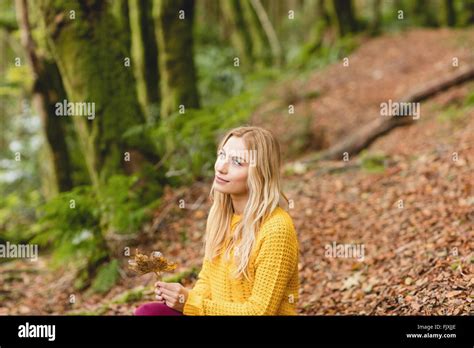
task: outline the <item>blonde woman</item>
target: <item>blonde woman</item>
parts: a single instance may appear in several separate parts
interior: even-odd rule
[[[299,250],[297,237],[291,217],[279,204],[286,200],[281,188],[280,169],[280,150],[278,142],[269,131],[258,127],[239,127],[228,132],[223,138],[218,148],[215,166],[215,177],[210,194],[213,202],[207,221],[205,240],[205,253],[202,270],[193,289],[187,289],[178,283],[157,282],[155,291],[157,302],[144,304],[134,312],[138,315],[295,315],[299,284],[298,273],[298,262]]]

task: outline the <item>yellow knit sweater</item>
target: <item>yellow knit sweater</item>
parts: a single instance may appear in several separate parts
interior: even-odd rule
[[[215,258],[212,262],[205,260],[197,281],[193,289],[189,291],[183,312],[186,315],[296,315],[296,306],[298,298],[299,281],[298,274],[298,260],[299,250],[297,237],[291,217],[286,211],[278,206],[263,224],[257,235],[256,245],[250,257],[248,270],[249,280],[244,277],[233,278],[232,273],[234,261],[226,260],[222,255]],[[242,216],[233,215],[231,225],[232,230]]]

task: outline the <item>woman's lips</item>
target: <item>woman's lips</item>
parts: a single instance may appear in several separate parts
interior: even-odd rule
[[[220,177],[216,175],[215,176],[215,181],[221,184],[224,184],[229,182],[230,181],[225,180]]]

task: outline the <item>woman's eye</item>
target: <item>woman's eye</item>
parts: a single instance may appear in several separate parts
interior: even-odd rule
[[[233,159],[233,163],[236,165],[241,166],[242,164],[242,162],[241,161],[237,159]]]
[[[225,154],[222,152],[220,152],[217,154],[218,158],[222,158],[220,159],[225,158]]]

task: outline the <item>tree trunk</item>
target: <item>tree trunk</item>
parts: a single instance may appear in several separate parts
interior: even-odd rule
[[[228,0],[226,1],[221,1],[220,4],[221,9],[224,20],[229,27],[230,35],[230,40],[245,70],[252,70],[252,60],[253,44],[243,14],[243,9],[239,0]]]
[[[274,27],[267,13],[260,0],[249,0],[257,17],[259,21],[258,26],[261,27],[266,36],[268,42],[271,50],[271,56],[273,63],[279,66],[282,64],[282,59],[283,59],[281,46],[279,41]]]
[[[456,23],[456,14],[453,0],[446,0],[444,1],[445,7],[445,16],[446,24],[451,27],[454,27]]]
[[[116,18],[110,15],[109,3],[100,0],[80,1],[73,2],[56,0],[40,0],[40,7],[46,26],[46,32],[55,58],[58,64],[70,102],[88,103],[88,114],[73,117],[91,180],[96,188],[112,175],[118,173],[130,173],[138,170],[149,161],[157,160],[146,137],[140,136],[123,138],[124,133],[132,128],[143,124],[145,120],[138,103],[131,67],[126,65],[126,59],[129,55],[127,43],[116,39],[121,37],[120,28]],[[124,160],[126,152],[131,156],[129,161]],[[95,114],[90,111],[95,109]]]
[[[342,37],[352,33],[356,32],[358,28],[358,24],[354,13],[352,0],[333,0],[334,12],[338,30],[340,36]]]
[[[55,63],[47,60],[37,53],[37,48],[32,36],[29,20],[29,14],[26,0],[15,0],[17,19],[21,32],[21,42],[25,50],[28,61],[33,73],[34,78],[32,94],[33,94],[33,103],[41,119],[46,142],[48,157],[51,158],[53,170],[54,192],[61,192],[70,190],[73,186],[71,170],[71,164],[66,141],[66,136],[65,125],[66,119],[60,119],[55,116],[55,104],[65,97],[64,89],[58,69]]]
[[[462,19],[461,24],[462,25],[466,26],[473,25],[474,23],[474,0],[466,0],[462,2],[463,21]]]
[[[137,85],[138,96],[143,109],[149,116],[159,105],[159,81],[158,58],[158,50],[152,14],[153,4],[151,0],[129,0],[130,20],[130,24],[132,40],[132,65],[134,69]]]
[[[272,59],[271,54],[269,43],[255,11],[250,1],[248,0],[241,0],[240,3],[243,12],[244,18],[244,24],[248,30],[252,44],[252,60],[256,68],[261,68],[270,64]]]
[[[437,27],[439,24],[433,9],[432,5],[432,1],[426,0],[417,0],[412,2],[412,14],[415,19],[415,23],[421,26],[433,27]]]
[[[352,135],[331,147],[327,150],[321,153],[316,155],[315,159],[338,159],[342,158],[344,151],[351,155],[355,155],[370,145],[379,137],[387,133],[393,129],[401,126],[412,125],[415,121],[409,116],[402,117],[398,116],[394,116],[387,118],[383,118],[379,116],[373,121],[363,126]],[[427,85],[401,99],[402,103],[414,103],[421,102],[433,96],[438,93],[448,89],[452,87],[474,79],[474,67],[470,67],[459,71],[453,75],[434,82]],[[309,161],[315,160],[311,158]]]
[[[314,54],[322,47],[325,34],[331,23],[330,15],[327,10],[325,0],[317,0],[314,7],[307,10],[312,10],[316,12],[316,16],[315,23],[311,25],[311,29],[309,34],[309,38],[304,46],[303,46],[297,59],[296,67],[300,68],[304,67]]]
[[[381,0],[372,0],[372,5],[373,19],[370,25],[370,34],[373,35],[377,35],[380,33],[381,19]]]
[[[129,12],[129,4],[128,0],[113,0],[111,3],[110,13],[115,17],[119,27],[120,38],[115,38],[122,42],[124,42],[129,52],[131,49],[131,34]]]
[[[159,53],[160,85],[161,87],[161,117],[167,117],[174,113],[178,112],[181,104],[186,109],[199,107],[199,100],[197,88],[197,81],[193,53],[193,30],[194,0],[157,0],[156,16],[157,34]]]
[[[317,0],[317,12],[322,21],[328,25],[330,24],[331,18],[329,13],[326,7],[326,1],[324,0]]]

